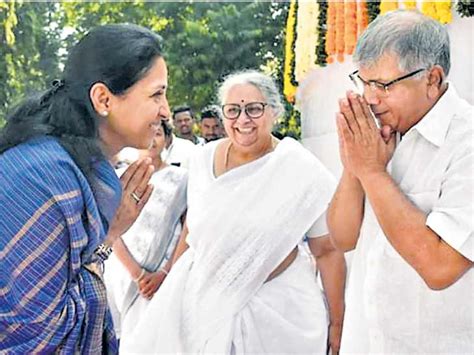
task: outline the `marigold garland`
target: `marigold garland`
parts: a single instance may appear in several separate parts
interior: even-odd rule
[[[326,43],[327,63],[332,64],[334,61],[334,56],[336,53],[336,9],[334,1],[329,1],[327,11],[327,26],[326,39]]]
[[[421,9],[422,13],[436,20],[437,20],[437,16],[435,3],[432,1],[423,1],[422,4]]]
[[[328,4],[326,0],[317,0],[319,7],[319,13],[317,26],[318,40],[316,48],[316,57],[315,64],[321,66],[325,66],[327,62],[326,43],[326,39],[327,29],[326,25],[327,19],[327,14]]]
[[[344,10],[345,5],[342,1],[340,2],[336,2],[335,6],[336,18],[336,35],[335,33],[336,38],[335,42],[337,57],[338,62],[344,62],[344,52],[345,48],[344,41],[344,37],[345,33],[344,29],[345,25]]]
[[[423,1],[422,6],[422,13],[444,24],[450,23],[452,20],[451,5],[451,1],[435,1],[437,2],[429,1]]]
[[[437,1],[435,4],[436,7],[437,19],[440,23],[444,24],[451,23],[452,19],[451,5],[452,7],[451,1]]]
[[[380,4],[380,15],[384,14],[387,12],[392,11],[398,9],[398,1],[390,0],[382,0]]]
[[[294,53],[296,37],[296,29],[297,0],[291,0],[290,5],[286,27],[285,46],[285,56],[283,85],[283,89],[284,95],[288,102],[294,103],[297,86],[297,84],[294,78],[294,73],[295,57]]]
[[[404,7],[405,9],[409,9],[410,10],[415,9],[417,8],[417,4],[416,1],[411,1],[405,0],[404,3]]]
[[[357,5],[357,37],[358,37],[364,32],[367,27],[369,22],[369,18],[367,4],[365,0],[360,0]]]
[[[357,33],[358,29],[357,18],[357,1],[346,1],[344,10],[345,14],[345,53],[349,55],[353,54],[357,40]]]

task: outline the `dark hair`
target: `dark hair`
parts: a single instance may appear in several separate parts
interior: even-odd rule
[[[201,111],[200,116],[201,121],[204,119],[209,118],[213,118],[217,120],[217,121],[221,121],[221,115],[220,108],[216,105],[211,105],[206,107]]]
[[[8,149],[32,138],[45,135],[55,137],[84,173],[89,179],[92,171],[92,164],[95,159],[104,157],[99,145],[99,118],[89,97],[90,88],[97,82],[103,82],[114,95],[122,95],[146,74],[158,57],[162,57],[161,37],[149,30],[135,25],[117,24],[97,27],[84,36],[70,51],[63,73],[63,79],[54,82],[51,88],[22,102],[7,118],[7,123],[0,134],[0,154]]]
[[[194,119],[194,114],[190,106],[184,105],[182,106],[180,106],[173,109],[172,117],[174,121],[174,119],[176,114],[184,112],[189,112],[192,118]]]

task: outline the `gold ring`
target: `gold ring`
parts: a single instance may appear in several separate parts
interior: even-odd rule
[[[135,192],[133,192],[130,194],[131,196],[135,201],[137,205],[140,201],[141,200]]]

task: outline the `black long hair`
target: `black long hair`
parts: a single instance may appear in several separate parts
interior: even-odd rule
[[[94,158],[103,158],[98,133],[99,117],[93,107],[89,94],[91,87],[98,82],[104,83],[114,95],[123,94],[138,81],[145,76],[154,63],[155,59],[162,56],[161,37],[149,30],[135,25],[117,24],[97,27],[84,36],[70,51],[64,70],[62,79],[56,80],[48,90],[28,98],[21,102],[7,118],[7,122],[0,134],[0,154],[12,147],[38,136],[55,136],[89,180]]]

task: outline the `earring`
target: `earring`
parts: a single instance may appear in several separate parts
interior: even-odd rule
[[[107,117],[109,113],[107,112],[109,111],[104,111],[100,113],[101,116],[106,117]]]

